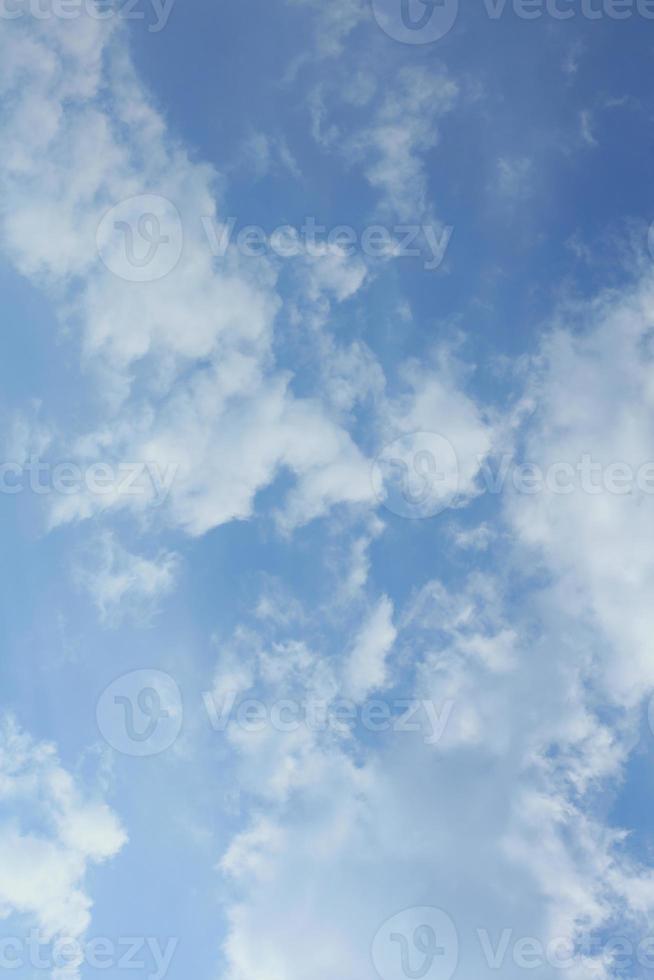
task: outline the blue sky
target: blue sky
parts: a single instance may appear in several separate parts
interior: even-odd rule
[[[654,971],[654,882],[652,842],[654,429],[654,194],[651,177],[654,11],[647,2],[427,4],[400,0],[137,1],[96,6],[75,0],[7,0],[0,9],[0,274],[4,323],[0,361],[0,519],[5,553],[0,592],[0,966],[19,978],[121,978],[127,969],[151,980],[321,980],[639,977]]]

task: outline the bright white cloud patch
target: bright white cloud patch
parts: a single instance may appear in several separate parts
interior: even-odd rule
[[[85,879],[90,868],[118,855],[127,838],[120,821],[103,800],[86,797],[72,775],[62,767],[52,744],[34,742],[12,719],[5,716],[0,723],[0,800],[2,807],[0,826],[0,917],[23,916],[38,929],[44,943],[67,939],[78,940],[83,938],[91,923],[92,899],[86,889]],[[69,969],[52,972],[71,977]]]
[[[195,535],[254,513],[257,494],[285,472],[295,479],[280,520],[289,527],[307,522],[341,504],[373,504],[368,460],[349,431],[349,423],[327,401],[295,396],[292,373],[275,368],[273,341],[282,301],[276,289],[277,270],[269,259],[243,259],[233,247],[217,262],[206,229],[220,230],[215,173],[210,166],[192,162],[149,102],[125,51],[125,36],[115,23],[81,16],[71,21],[21,19],[0,33],[5,67],[0,83],[7,144],[0,179],[7,202],[2,221],[5,247],[19,270],[50,292],[65,323],[81,330],[87,366],[101,382],[98,427],[67,438],[64,450],[86,467],[99,463],[157,466],[159,472],[175,474],[164,502],[147,479],[138,493],[104,494],[84,491],[53,499],[50,518],[55,525],[123,507],[146,513],[154,502],[161,517]],[[435,119],[450,109],[458,89],[446,75],[402,71],[393,92],[381,103],[373,124],[347,146],[352,159],[366,158],[365,172],[395,219],[429,212],[421,154],[436,143]],[[302,283],[290,312],[324,325],[332,303],[344,303],[361,289],[368,273],[363,259],[327,245],[310,258],[298,259]],[[330,387],[350,381],[332,376],[342,360],[332,357]],[[36,113],[47,121],[41,125],[26,125]],[[57,228],[57,235],[43,235],[43,227]],[[173,258],[158,243],[163,234]],[[148,241],[157,256],[148,264]],[[10,70],[20,56],[21,72]]]
[[[623,833],[605,825],[592,800],[600,785],[619,776],[630,746],[629,726],[611,728],[596,713],[595,655],[571,619],[552,624],[541,618],[537,603],[513,622],[503,608],[500,583],[493,577],[473,576],[457,596],[437,582],[428,582],[401,614],[396,638],[385,601],[361,620],[354,653],[339,664],[309,651],[300,638],[309,625],[282,627],[286,642],[242,634],[237,662],[259,663],[241,688],[271,705],[284,697],[301,704],[319,697],[335,705],[339,690],[351,694],[353,665],[358,669],[360,697],[374,689],[374,704],[415,703],[414,728],[365,725],[363,714],[341,728],[317,729],[306,721],[287,731],[269,722],[257,733],[247,732],[234,716],[228,731],[239,752],[239,782],[262,801],[249,826],[233,840],[221,864],[236,893],[225,950],[231,978],[302,977],[310,960],[316,977],[369,975],[371,941],[383,922],[401,909],[423,903],[445,909],[459,932],[461,976],[523,976],[517,941],[530,939],[542,950],[542,976],[612,976],[612,958],[589,940],[618,927],[637,942],[646,932],[654,888],[651,872],[623,855]],[[391,642],[410,656],[402,684],[381,666]],[[226,661],[221,659],[215,683],[231,675]],[[363,723],[364,743],[351,741]]]
[[[575,610],[603,633],[607,642],[604,667],[605,697],[634,704],[654,685],[654,626],[651,597],[654,586],[654,566],[650,545],[654,531],[654,445],[652,367],[653,361],[652,324],[654,289],[648,274],[635,286],[618,295],[602,295],[588,308],[577,308],[566,315],[543,346],[543,365],[536,387],[536,411],[525,432],[524,458],[550,477],[538,494],[511,494],[507,514],[520,539],[539,555],[554,576],[552,586],[558,603],[572,616]]]
[[[299,523],[323,513],[334,504],[371,499],[366,461],[348,434],[314,401],[293,396],[289,375],[275,370],[271,354],[274,319],[280,305],[268,262],[241,262],[231,253],[217,270],[201,219],[216,223],[215,174],[209,166],[194,164],[167,133],[162,119],[151,107],[124,51],[124,36],[104,23],[82,17],[72,20],[22,20],[0,33],[4,67],[0,89],[6,124],[7,149],[0,178],[8,204],[3,219],[5,245],[19,270],[67,301],[59,309],[69,322],[80,325],[89,362],[100,377],[107,411],[100,429],[68,443],[76,458],[91,461],[142,463],[152,460],[180,472],[172,488],[166,517],[194,534],[252,513],[256,493],[287,468],[298,480],[288,511],[288,519]],[[184,239],[179,260],[168,274],[151,282],[132,282],[113,274],[97,253],[96,232],[108,210],[147,191],[171,202],[181,219],[169,232]],[[365,271],[357,260],[350,267],[329,249],[322,265],[314,259],[310,273],[314,298],[324,289],[343,300],[359,288]],[[88,516],[119,504],[147,508],[154,496],[147,486],[143,494],[121,498],[91,494],[71,495],[54,503],[54,523]],[[136,203],[125,215],[137,227]],[[147,376],[146,392],[137,392],[137,379]],[[26,126],[36,113],[47,123]],[[43,234],[44,226],[57,228],[57,236]],[[9,70],[21,60],[22,73]]]

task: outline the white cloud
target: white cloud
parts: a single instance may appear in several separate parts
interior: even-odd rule
[[[400,368],[403,387],[400,393],[382,406],[385,434],[395,436],[420,432],[436,434],[450,442],[458,464],[458,494],[463,502],[478,493],[477,481],[481,463],[491,450],[501,428],[500,420],[494,418],[466,392],[466,368],[447,346],[435,349],[425,364],[411,359]]]
[[[429,702],[445,724],[437,739],[370,736],[357,747],[355,768],[346,742],[277,736],[274,769],[288,776],[274,822],[268,815],[264,834],[275,846],[250,848],[250,835],[259,842],[264,829],[254,811],[251,828],[235,838],[223,867],[236,884],[225,951],[231,979],[303,976],[310,961],[315,977],[367,975],[371,940],[383,920],[406,906],[426,904],[444,908],[457,924],[461,945],[460,976],[478,977],[490,969],[475,929],[486,928],[495,943],[505,927],[543,943],[568,944],[575,954],[564,975],[581,980],[590,970],[603,980],[613,975],[611,959],[583,951],[587,939],[614,930],[638,942],[648,931],[654,900],[654,875],[627,853],[625,831],[607,824],[601,791],[618,784],[633,746],[641,701],[654,686],[652,640],[649,499],[644,493],[509,494],[504,507],[516,546],[511,565],[524,580],[519,615],[504,608],[503,593],[514,587],[512,578],[472,575],[455,593],[436,581],[427,583],[395,617],[396,628],[377,606],[387,641],[361,644],[370,656],[320,659],[330,667],[321,680],[329,694],[348,689],[354,660],[368,665],[361,695],[397,691],[401,677],[409,695]],[[637,468],[651,460],[651,425],[654,288],[648,275],[633,290],[600,296],[590,307],[565,311],[558,328],[545,340],[528,396],[533,410],[522,422],[520,457],[546,468],[553,463],[577,463],[585,452],[605,469],[617,460]],[[476,451],[487,453],[498,431],[464,395],[456,368],[443,356],[436,372],[409,365],[405,395],[388,403],[387,412],[395,428],[443,428],[433,421],[454,416],[469,463],[467,486],[474,492]],[[253,787],[263,783],[252,754],[241,756],[242,776]],[[463,533],[459,545],[492,548],[501,537]],[[501,975],[519,978],[523,971],[508,954]],[[551,585],[530,584],[529,576],[545,568]],[[390,641],[397,651],[392,672],[385,668]],[[561,966],[544,964],[543,977],[561,976]],[[359,636],[375,638],[364,616],[359,622]],[[287,688],[280,673],[273,693],[279,698]]]
[[[126,54],[121,35],[114,39],[110,28],[81,17],[72,21],[23,19],[2,35],[3,52],[12,64],[19,53],[23,70],[3,73],[0,88],[8,140],[1,178],[8,204],[4,214],[4,244],[19,270],[51,290],[62,316],[82,327],[86,362],[102,381],[106,424],[73,443],[72,449],[88,461],[151,460],[182,469],[171,495],[167,517],[194,535],[224,522],[251,516],[256,493],[287,467],[298,481],[286,510],[287,520],[306,521],[341,502],[371,500],[364,458],[348,435],[317,401],[293,397],[288,376],[276,371],[271,354],[274,321],[280,302],[274,288],[274,270],[269,262],[241,261],[231,252],[217,270],[201,224],[201,217],[215,218],[214,173],[210,167],[193,163],[167,133],[161,117],[151,108]],[[117,203],[145,191],[170,199],[181,216],[184,238],[181,260],[168,275],[153,282],[128,282],[112,274],[98,259],[94,234],[103,215]],[[308,282],[314,299],[327,290],[339,301],[353,295],[365,278],[365,267],[330,251],[312,261]],[[54,502],[53,523],[87,517],[110,506],[130,503],[144,511],[151,504],[146,496],[131,501],[72,495]],[[49,124],[25,128],[25,119],[37,111],[46,115]]]
[[[345,670],[347,693],[357,701],[362,701],[374,691],[382,689],[387,684],[387,658],[394,644],[397,634],[393,621],[393,605],[387,596],[383,596],[377,603],[364,623],[354,641]]]
[[[486,551],[497,536],[497,531],[487,523],[485,522],[472,528],[452,527],[450,530],[450,535],[457,547],[467,551]]]
[[[371,971],[370,944],[381,923],[406,907],[429,904],[446,910],[457,926],[461,950],[458,975],[466,978],[493,975],[476,930],[487,929],[493,948],[507,926],[513,940],[532,936],[545,947],[555,939],[580,945],[587,935],[614,925],[639,938],[645,928],[653,894],[653,875],[624,856],[622,832],[606,827],[592,804],[601,782],[619,777],[632,737],[601,722],[593,707],[593,654],[567,619],[562,625],[541,622],[535,642],[536,621],[512,624],[502,606],[502,585],[492,577],[474,576],[455,594],[436,582],[427,583],[399,617],[397,647],[407,649],[403,694],[430,701],[445,723],[438,740],[429,742],[426,716],[419,733],[368,734],[363,744],[303,729],[289,733],[268,730],[255,736],[236,730],[231,739],[239,747],[238,778],[262,804],[253,808],[251,823],[233,839],[220,866],[234,889],[225,952],[229,980],[304,977],[309,961],[315,978],[367,976]],[[351,660],[319,657],[300,643],[290,657],[291,638],[271,658],[277,668],[263,687],[253,687],[266,704],[282,697],[335,696],[347,686]],[[609,977],[611,966],[596,955],[584,961],[580,947],[565,975]],[[503,976],[519,978],[524,972],[509,951],[501,966]],[[376,697],[403,689],[396,671]],[[542,977],[561,976],[560,967],[544,965]]]
[[[58,939],[81,939],[90,926],[92,901],[85,888],[85,878],[90,867],[114,857],[124,847],[127,837],[117,817],[103,800],[85,797],[73,777],[61,766],[53,746],[34,741],[6,716],[0,724],[0,799],[4,813],[0,825],[0,918],[7,918],[13,914],[30,917],[46,943]],[[60,970],[62,976],[77,976],[76,971]]]
[[[302,6],[314,8],[316,12],[317,28],[316,33],[316,48],[319,54],[324,57],[331,57],[339,55],[342,51],[344,41],[349,35],[369,14],[364,0],[334,0],[329,4],[325,4],[317,0],[287,0],[291,6]]]
[[[87,429],[61,442],[56,451],[83,464],[156,463],[161,472],[177,473],[164,504],[153,487],[138,495],[73,494],[51,498],[50,526],[94,516],[121,507],[199,535],[223,523],[252,517],[258,493],[286,472],[295,480],[278,512],[279,525],[287,530],[322,516],[339,505],[374,506],[368,458],[349,432],[357,422],[349,413],[365,394],[383,394],[384,374],[369,350],[331,351],[326,323],[332,304],[351,300],[368,280],[367,264],[331,247],[299,265],[299,285],[285,313],[305,320],[319,339],[313,350],[319,372],[330,378],[312,398],[295,395],[292,375],[275,367],[273,349],[282,300],[276,289],[277,266],[271,259],[245,259],[232,248],[219,264],[214,261],[201,218],[217,219],[216,175],[211,167],[191,161],[150,104],[130,62],[120,27],[82,17],[70,21],[23,18],[0,36],[1,55],[22,70],[0,74],[1,111],[6,125],[6,147],[0,177],[7,204],[3,217],[4,247],[18,269],[49,292],[63,322],[82,331],[85,368],[98,380],[99,402]],[[426,209],[426,175],[420,155],[437,141],[435,121],[452,107],[457,87],[448,76],[413,68],[400,73],[396,86],[380,103],[373,121],[350,146],[351,153],[363,155],[365,172],[391,210],[415,218]],[[96,233],[99,223],[117,203],[144,193],[164,196],[179,214],[184,241],[180,259],[167,275],[152,282],[132,282],[114,275],[97,254]],[[450,382],[451,408],[439,397],[433,407],[447,413],[465,454],[473,442],[466,434],[468,407]],[[387,410],[383,400],[374,403],[382,438],[398,418],[395,406]],[[24,126],[34,113],[44,113],[48,124]],[[420,397],[427,408],[429,380],[426,372]],[[162,230],[174,239],[181,231],[175,226]],[[119,244],[104,259],[111,264]]]
[[[179,564],[179,556],[163,550],[152,559],[128,552],[119,542],[113,533],[106,531],[98,536],[93,546],[93,557],[77,569],[77,577],[80,584],[90,595],[103,621],[107,623],[117,623],[127,614],[141,622],[147,622],[157,610],[161,601],[172,589],[176,581]]]
[[[574,467],[573,492],[562,494],[546,489],[535,495],[512,495],[507,502],[509,521],[522,542],[536,553],[553,574],[557,602],[570,614],[575,610],[602,631],[609,645],[605,652],[605,692],[609,700],[638,699],[654,684],[652,594],[654,575],[649,544],[654,533],[654,517],[650,495],[638,486],[637,473],[652,460],[654,446],[651,326],[654,309],[654,286],[648,273],[636,286],[621,293],[605,293],[589,306],[565,310],[556,330],[544,341],[537,391],[537,409],[525,431],[524,458],[545,470],[557,464]],[[635,476],[625,493],[603,489],[613,464],[628,464]],[[579,469],[585,456],[594,466],[585,491]]]
[[[250,822],[228,845],[221,866],[233,888],[226,953],[229,980],[357,979],[370,974],[369,945],[381,922],[401,908],[426,902],[447,909],[461,931],[461,977],[479,977],[484,968],[474,929],[481,924],[495,936],[510,922],[516,935],[572,939],[619,921],[639,925],[652,911],[652,874],[622,854],[623,833],[606,825],[596,794],[619,779],[628,755],[639,701],[654,684],[651,542],[654,530],[648,496],[543,493],[506,502],[521,579],[539,562],[555,584],[526,597],[521,615],[505,609],[503,578],[472,575],[452,588],[427,580],[397,613],[387,595],[369,596],[368,553],[376,525],[348,545],[348,563],[331,607],[310,614],[268,592],[256,606],[257,629],[241,628],[221,651],[213,693],[260,692],[264,699],[388,695],[402,688],[437,711],[444,730],[355,740],[353,724],[335,732],[227,729],[241,784],[255,801]],[[0,178],[8,203],[3,222],[4,242],[18,269],[51,291],[62,317],[81,327],[86,358],[103,382],[103,420],[72,442],[79,458],[154,460],[179,469],[164,511],[164,519],[194,535],[255,512],[257,494],[285,472],[296,481],[277,514],[281,528],[293,528],[346,503],[366,513],[373,501],[369,460],[348,429],[355,409],[368,397],[377,404],[364,436],[373,449],[403,433],[440,432],[454,445],[460,469],[460,503],[477,495],[480,461],[495,445],[499,424],[466,393],[466,371],[445,351],[429,363],[407,362],[393,390],[363,343],[340,349],[331,339],[315,345],[326,356],[314,395],[300,398],[273,358],[275,321],[281,303],[271,262],[245,264],[232,254],[218,270],[203,239],[198,217],[216,215],[214,172],[191,161],[170,136],[140,87],[121,41],[97,21],[67,22],[31,20],[0,36],[0,92],[7,137]],[[651,453],[653,286],[645,279],[632,293],[595,302],[581,331],[562,325],[543,345],[533,419],[524,428],[525,455],[545,466],[591,454],[606,466],[619,460],[642,465]],[[0,740],[0,795],[10,816],[0,827],[0,914],[30,914],[49,935],[81,936],[88,929],[91,903],[83,882],[89,866],[117,854],[125,833],[105,802],[86,799],[49,747],[33,743],[9,724]],[[437,143],[436,122],[456,104],[457,86],[449,76],[415,67],[404,71],[348,148],[389,213],[411,221],[431,214],[425,156]],[[130,283],[113,277],[94,252],[97,223],[116,201],[154,189],[172,200],[182,216],[186,244],[178,267],[156,283]],[[109,535],[88,587],[104,615],[134,600],[149,604],[173,585],[175,559],[165,552],[150,560],[128,553]],[[331,250],[306,271],[309,302],[346,302],[363,287],[367,270]],[[328,24],[326,50],[334,51],[361,16],[358,2],[321,7]],[[498,183],[507,194],[525,193],[530,171],[524,160],[503,160]],[[55,521],[90,517],[104,507],[101,498],[58,499]],[[27,426],[16,434],[23,455],[34,436]],[[375,94],[364,81],[356,104],[370,105]],[[347,642],[321,638],[337,622]],[[145,495],[129,503],[147,513],[153,501]],[[608,702],[619,719],[610,723],[599,709]],[[523,976],[511,960],[501,976]],[[38,819],[24,826],[28,807]]]
[[[423,66],[410,65],[400,68],[381,86],[363,70],[347,73],[339,86],[333,79],[322,80],[311,89],[307,99],[313,138],[323,149],[337,154],[351,167],[358,167],[365,179],[378,195],[374,210],[375,218],[384,222],[428,227],[434,240],[442,240],[449,228],[436,214],[430,195],[427,155],[437,147],[440,141],[439,125],[452,111],[460,98],[460,88],[454,78],[441,65],[431,71]],[[348,118],[351,106],[361,114],[359,124],[343,126],[343,118]],[[347,116],[341,111],[344,104],[349,108]]]
[[[430,71],[425,68],[412,66],[401,69],[394,82],[379,104],[372,123],[347,142],[347,151],[352,160],[361,164],[366,178],[381,195],[380,208],[396,220],[416,223],[428,219],[436,224],[428,196],[427,172],[423,155],[436,146],[439,140],[438,121],[453,109],[459,92],[456,82],[444,71]]]
[[[9,421],[3,447],[4,459],[25,467],[31,457],[41,457],[47,450],[53,440],[53,434],[48,425],[41,421],[40,417],[42,406],[40,401],[36,401],[30,407],[29,413],[24,411],[15,413]]]
[[[314,255],[306,258],[307,292],[310,299],[317,300],[323,292],[332,293],[337,302],[342,302],[355,294],[362,287],[367,275],[366,265],[360,257],[349,257],[345,250],[336,245],[314,246]]]

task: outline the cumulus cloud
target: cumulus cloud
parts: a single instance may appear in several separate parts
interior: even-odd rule
[[[363,457],[350,437],[318,402],[293,396],[289,376],[276,370],[272,356],[273,326],[280,302],[274,286],[275,274],[270,262],[244,262],[232,251],[217,268],[201,220],[216,221],[216,175],[209,166],[193,163],[166,130],[135,75],[119,31],[107,23],[81,17],[73,21],[22,19],[0,35],[6,69],[21,59],[21,72],[4,70],[0,82],[1,111],[6,124],[7,150],[0,178],[7,203],[3,216],[3,245],[19,270],[50,291],[62,317],[82,331],[86,363],[101,381],[102,424],[69,444],[76,457],[105,461],[153,459],[183,469],[171,496],[167,518],[194,533],[252,514],[255,495],[287,467],[298,481],[287,511],[299,522],[323,513],[333,504],[370,498]],[[138,195],[156,195],[169,242],[178,235],[181,253],[174,267],[154,281],[130,281],[129,262],[114,267],[119,241],[100,260],[95,239],[99,225],[135,235],[138,229]],[[328,249],[322,264],[314,257],[308,274],[314,299],[327,290],[341,301],[359,289],[366,270]],[[126,501],[73,494],[54,503],[53,523],[86,517]],[[120,213],[111,225],[111,209],[125,201]],[[46,120],[43,125],[25,125],[37,114]],[[131,501],[147,509],[149,500]]]
[[[305,724],[285,733],[268,724],[254,734],[234,723],[230,738],[238,750],[238,774],[254,799],[249,825],[234,837],[220,865],[233,891],[224,950],[229,978],[282,976],[288,980],[305,974],[309,962],[316,977],[370,975],[372,939],[383,922],[406,907],[428,905],[444,909],[454,922],[459,936],[459,976],[494,976],[492,961],[504,929],[511,930],[500,964],[503,976],[520,977],[525,969],[513,958],[513,942],[525,937],[570,956],[565,976],[611,976],[611,963],[588,943],[617,922],[629,935],[642,936],[653,895],[652,873],[623,854],[624,833],[606,826],[593,802],[599,785],[619,776],[630,745],[629,726],[604,724],[596,710],[595,653],[569,619],[557,629],[534,603],[515,619],[506,607],[500,579],[476,574],[455,593],[436,580],[427,582],[396,616],[398,652],[394,671],[373,670],[376,704],[400,694],[423,706],[417,730],[367,731],[364,740],[355,738],[355,727],[315,731]],[[236,662],[253,665],[244,687],[270,705],[280,698],[333,698],[349,690],[352,659],[311,649],[300,637],[311,632],[306,624],[288,628],[285,642],[241,634]],[[368,646],[379,669],[382,658],[375,655],[391,641],[387,607],[383,600],[372,618],[385,620],[385,641]],[[372,639],[371,617],[358,606],[359,635]],[[543,954],[542,977],[559,976],[561,965]],[[215,679],[230,675],[227,662],[221,658]]]
[[[628,852],[626,831],[607,821],[604,795],[621,781],[634,744],[642,700],[652,689],[651,559],[647,553],[651,448],[652,285],[648,273],[633,287],[563,312],[529,373],[530,413],[522,418],[515,456],[558,476],[540,492],[524,494],[508,483],[501,509],[512,535],[462,532],[454,537],[463,549],[483,545],[497,571],[471,574],[455,589],[436,579],[425,582],[391,618],[388,600],[379,597],[371,615],[355,590],[342,626],[356,638],[344,655],[311,649],[307,617],[285,624],[286,640],[275,640],[278,651],[299,643],[306,659],[290,680],[282,668],[257,690],[266,700],[322,690],[328,700],[352,691],[353,671],[361,681],[361,696],[391,701],[399,692],[419,705],[419,732],[367,732],[364,739],[318,734],[306,728],[259,736],[275,747],[264,771],[286,774],[272,793],[258,764],[259,742],[239,731],[239,773],[260,799],[276,805],[253,806],[250,825],[233,839],[221,866],[233,889],[225,954],[230,979],[303,976],[309,962],[316,977],[369,975],[371,942],[382,922],[406,907],[428,905],[446,910],[458,928],[460,977],[494,976],[493,956],[498,954],[503,977],[520,977],[525,969],[514,956],[514,942],[529,936],[542,951],[541,977],[614,977],[617,965],[601,938],[615,933],[638,943],[648,934],[654,900],[654,875]],[[417,366],[407,368],[414,392],[389,403],[394,426],[421,427],[452,403],[444,374],[427,381]],[[457,413],[471,442],[470,458],[486,453],[496,433],[475,404],[462,402]],[[586,455],[593,463],[588,489],[582,488],[578,463]],[[625,487],[625,464],[644,481]],[[577,481],[572,492],[559,492],[560,480]],[[602,485],[607,473],[620,489],[610,492]]]
[[[282,302],[272,261],[244,262],[232,251],[218,264],[203,237],[200,216],[220,220],[214,170],[190,160],[147,99],[114,27],[81,18],[74,22],[29,20],[0,33],[0,95],[7,139],[0,177],[7,204],[2,217],[3,244],[18,269],[49,292],[63,320],[80,331],[86,364],[100,379],[101,409],[68,445],[80,461],[153,460],[175,472],[161,518],[192,535],[256,514],[258,494],[279,478],[291,476],[291,487],[275,505],[278,525],[287,531],[345,505],[366,518],[365,531],[348,540],[329,604],[312,611],[270,587],[255,605],[254,622],[242,624],[221,648],[210,692],[214,709],[232,696],[255,695],[267,705],[351,698],[359,710],[371,698],[414,703],[417,726],[403,732],[393,711],[386,732],[361,731],[361,714],[328,728],[265,724],[256,731],[230,719],[225,736],[252,810],[225,849],[219,865],[228,882],[226,976],[233,980],[357,978],[371,974],[370,944],[382,921],[409,905],[437,905],[451,916],[461,936],[460,976],[478,978],[489,968],[476,930],[483,927],[495,939],[509,923],[515,935],[568,943],[577,954],[567,975],[609,977],[612,965],[580,952],[584,938],[618,923],[634,934],[646,927],[654,896],[652,873],[624,854],[625,833],[607,824],[602,792],[622,777],[642,699],[653,685],[651,519],[648,492],[636,482],[628,492],[510,493],[503,506],[511,537],[461,531],[458,545],[498,553],[495,574],[463,574],[448,586],[427,570],[400,603],[369,581],[370,548],[377,534],[370,460],[389,441],[417,433],[439,433],[453,445],[459,471],[458,506],[480,495],[480,464],[509,428],[470,395],[467,372],[448,350],[405,363],[391,382],[365,344],[340,345],[325,331],[326,311],[357,296],[367,280],[366,266],[330,249],[302,267],[307,281],[293,311],[312,309],[316,388],[298,395],[292,373],[276,366],[274,341]],[[548,335],[530,380],[533,413],[520,430],[519,452],[545,469],[590,458],[605,473],[618,462],[640,470],[651,452],[653,286],[647,276],[630,293],[603,296]],[[91,912],[83,881],[88,867],[119,852],[126,835],[104,802],[88,801],[53,753],[9,726],[0,742],[0,793],[11,817],[0,828],[0,914],[30,914],[50,936],[85,934]],[[345,154],[377,192],[380,210],[401,220],[432,219],[425,158],[438,142],[438,121],[454,107],[459,89],[449,75],[414,66],[401,72],[393,91],[379,94],[363,78],[353,105],[368,113],[359,133],[344,140]],[[164,195],[179,215],[184,244],[176,265],[154,283],[118,278],[96,254],[96,228],[118,202],[145,193]],[[174,582],[174,555],[134,555],[109,535],[86,584],[103,616],[131,604],[151,606]],[[54,523],[89,517],[123,504],[152,519],[154,499],[145,493],[126,500],[78,495],[55,500]],[[524,161],[500,160],[499,189],[520,196],[530,173]],[[359,20],[359,4],[324,7],[337,22],[331,50]],[[533,569],[548,572],[548,586],[528,581]],[[509,956],[501,976],[523,976]],[[33,435],[24,428],[15,445],[30,446]],[[38,812],[37,826],[24,824],[30,806]],[[375,406],[365,420],[356,415],[363,403]],[[522,590],[517,611],[513,572]]]
[[[119,854],[127,839],[120,821],[103,800],[86,796],[74,778],[60,763],[53,745],[35,741],[6,716],[0,721],[0,798],[3,814],[0,824],[0,917],[6,919],[13,915],[26,916],[38,929],[43,941],[47,943],[62,939],[80,940],[90,927],[92,903],[85,881],[89,869]],[[53,971],[53,976],[76,976],[77,972],[69,968]]]
[[[335,246],[297,259],[296,288],[284,313],[309,325],[317,339],[311,353],[325,380],[314,397],[296,394],[293,374],[275,364],[275,342],[283,301],[276,283],[280,268],[271,258],[246,259],[232,246],[217,260],[206,237],[206,227],[220,228],[219,179],[212,166],[192,161],[152,105],[132,66],[119,23],[80,16],[74,20],[22,18],[0,32],[3,69],[0,79],[0,106],[7,139],[0,180],[6,203],[2,218],[3,247],[18,269],[49,293],[63,323],[81,335],[85,367],[97,380],[98,402],[85,430],[66,434],[53,449],[85,465],[156,464],[158,471],[176,475],[164,502],[153,486],[131,495],[82,492],[49,499],[51,527],[127,507],[149,521],[165,522],[196,536],[228,521],[249,519],[256,511],[257,495],[284,474],[292,477],[291,487],[276,516],[286,530],[327,514],[334,506],[374,506],[369,453],[364,450],[351,409],[364,390],[383,397],[384,373],[371,351],[337,348],[325,327],[332,305],[350,301],[368,281],[367,263]],[[428,210],[423,153],[437,141],[436,120],[451,108],[458,88],[447,75],[413,68],[400,73],[396,87],[379,102],[372,123],[348,144],[351,157],[365,160],[364,171],[392,214],[412,218]],[[377,451],[397,412],[382,399],[370,403],[380,420],[367,445]],[[157,278],[150,282],[142,253],[158,229],[172,251],[171,268],[161,245],[153,263]],[[451,383],[454,404],[447,410],[466,453],[464,398]],[[426,404],[430,382],[426,371],[416,400]]]
[[[653,626],[650,597],[654,586],[654,570],[649,543],[654,532],[654,513],[651,507],[654,433],[652,421],[652,314],[654,310],[654,286],[649,273],[624,292],[603,294],[590,304],[567,309],[542,347],[542,365],[535,390],[537,408],[524,432],[523,458],[551,476],[540,492],[532,494],[509,492],[506,503],[509,521],[522,542],[536,554],[552,575],[557,602],[570,614],[582,615],[605,635],[605,695],[611,700],[637,700],[654,685]]]

